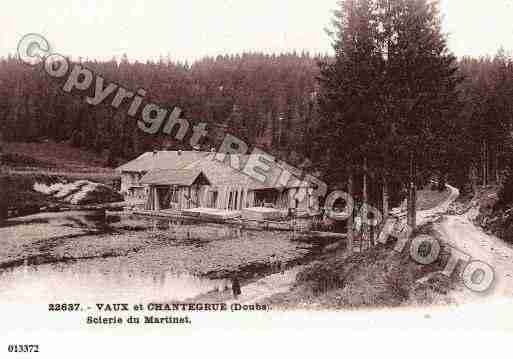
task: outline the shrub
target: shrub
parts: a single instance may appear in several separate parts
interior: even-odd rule
[[[513,173],[509,173],[506,178],[500,191],[498,195],[499,199],[495,206],[496,211],[497,210],[502,209],[513,203]]]

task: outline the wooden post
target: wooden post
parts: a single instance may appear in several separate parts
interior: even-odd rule
[[[154,190],[154,209],[155,211],[159,211],[160,209],[160,200],[158,194],[158,188],[155,186],[153,190]]]

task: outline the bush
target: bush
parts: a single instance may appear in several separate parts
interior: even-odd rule
[[[506,178],[504,183],[500,191],[498,196],[499,198],[498,202],[495,204],[495,210],[499,210],[505,208],[509,205],[513,203],[513,173],[509,173]]]

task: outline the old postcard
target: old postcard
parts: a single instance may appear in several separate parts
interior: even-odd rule
[[[473,1],[453,0],[304,0],[32,1],[20,0],[2,6],[0,40],[0,358],[65,358],[217,355],[231,357],[351,355],[360,357],[391,356],[484,356],[507,344],[513,327],[513,2],[505,0]]]

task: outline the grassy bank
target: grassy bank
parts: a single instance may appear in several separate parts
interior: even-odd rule
[[[287,293],[277,294],[267,299],[265,303],[276,309],[346,309],[392,307],[404,305],[418,305],[447,304],[451,302],[445,295],[455,284],[454,278],[448,278],[440,274],[433,274],[444,269],[449,256],[449,248],[443,248],[440,258],[434,263],[430,265],[423,265],[416,263],[409,255],[409,243],[401,253],[394,251],[395,242],[390,242],[385,245],[379,245],[365,252],[349,255],[344,251],[328,255],[310,264],[297,275],[295,284],[292,290]],[[428,234],[434,237],[438,237],[430,223],[419,230],[417,234]]]
[[[457,273],[450,279],[438,273],[444,269],[450,255],[450,249],[442,247],[441,254],[436,262],[430,265],[420,265],[412,259],[409,252],[411,240],[407,244],[402,252],[395,251],[396,240],[392,240],[385,244],[380,244],[364,252],[349,254],[344,246],[334,253],[329,253],[307,266],[297,275],[294,286],[289,292],[275,295],[268,298],[265,303],[277,309],[346,309],[392,307],[407,305],[451,304],[451,299],[446,295],[448,291],[456,286]],[[449,190],[440,191],[427,187],[417,192],[417,210],[429,210],[447,200],[450,194]],[[418,228],[414,235],[428,235],[438,239],[441,244],[440,235],[434,230],[433,224],[429,223]]]

